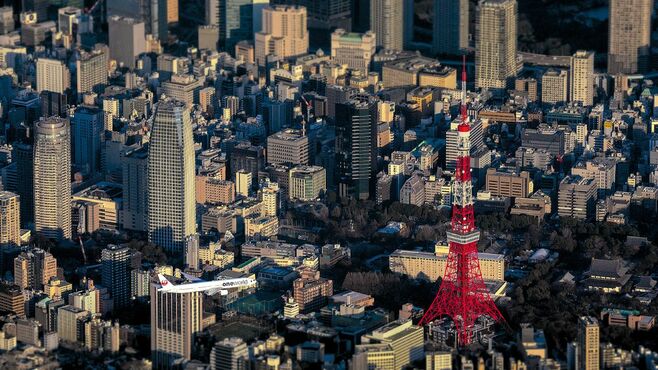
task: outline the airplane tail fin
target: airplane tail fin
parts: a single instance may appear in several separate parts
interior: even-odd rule
[[[158,274],[159,282],[163,289],[169,288],[173,286],[173,284],[161,274]]]

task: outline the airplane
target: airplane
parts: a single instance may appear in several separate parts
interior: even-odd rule
[[[228,288],[233,288],[253,285],[255,284],[255,280],[247,278],[226,279],[207,281],[197,278],[187,274],[183,274],[186,279],[190,280],[190,284],[175,285],[165,278],[162,274],[158,274],[159,282],[161,286],[159,290],[165,293],[178,293],[201,292],[207,292],[211,295],[219,291],[221,295],[228,295]]]

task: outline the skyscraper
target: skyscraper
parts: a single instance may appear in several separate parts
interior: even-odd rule
[[[202,330],[202,304],[203,292],[195,291],[174,294],[162,292],[158,284],[151,284],[150,292],[151,302],[151,345],[153,368],[158,369],[170,368],[174,360],[178,358],[191,359],[195,334]]]
[[[650,50],[651,18],[653,11],[653,0],[610,0],[609,6],[608,61],[608,73],[612,75],[623,74],[644,73],[648,71],[650,62]]]
[[[102,250],[101,261],[102,284],[110,292],[116,308],[125,307],[130,303],[130,292],[131,286],[129,269],[130,265],[131,249],[127,247],[123,247],[116,245],[110,245]]]
[[[441,54],[453,54],[451,55],[461,54],[462,50],[468,47],[469,0],[435,0],[434,10],[435,18],[434,17],[433,47],[435,52]]]
[[[118,64],[122,64],[130,69],[135,68],[135,61],[137,56],[146,51],[145,29],[144,22],[131,18],[126,18],[115,16],[109,19],[109,38],[110,58],[116,60]]]
[[[35,230],[48,238],[58,239],[71,238],[71,163],[70,130],[69,120],[57,117],[51,117],[35,122],[34,175],[34,206]]]
[[[66,64],[59,60],[43,58],[39,58],[36,63],[37,91],[48,91],[63,94],[70,88],[70,73]]]
[[[143,23],[144,27],[143,34],[150,34],[161,40],[166,40],[168,34],[169,4],[172,0],[107,0],[107,15],[110,19],[116,16],[133,18]]]
[[[156,105],[149,149],[148,170],[148,228],[149,240],[167,250],[182,252],[184,246],[185,238],[196,231],[195,198],[195,180],[194,145],[189,111],[186,107],[185,103],[167,98]]]
[[[166,20],[168,24],[177,23],[179,20],[179,0],[167,0],[166,3]]]
[[[375,176],[377,149],[376,143],[377,127],[377,102],[375,98],[365,95],[356,95],[347,102],[336,104],[336,150],[337,174],[339,178],[339,196],[344,197],[352,197],[358,199],[368,199],[370,195],[370,188]]]
[[[17,142],[13,144],[12,159],[16,164],[16,172],[17,178],[16,191],[20,198],[20,221],[22,226],[26,227],[34,221],[34,188],[33,183],[34,175],[33,168],[34,158],[33,145],[22,142]]]
[[[262,9],[262,29],[255,34],[255,55],[256,61],[260,66],[265,66],[265,56],[272,55],[284,58],[303,54],[307,52],[309,47],[309,34],[307,26],[307,12],[305,7],[281,6],[269,7]]]
[[[31,250],[23,252],[14,259],[14,283],[24,289],[44,290],[44,284],[47,284],[52,277],[56,276],[57,272],[57,260],[49,252],[36,248]]]
[[[542,103],[554,104],[567,102],[568,98],[568,72],[565,70],[560,70],[548,69],[543,75],[541,79],[541,99]]]
[[[254,34],[253,25],[253,0],[218,0],[219,6],[218,14],[219,16],[218,24],[219,28],[219,45],[221,49],[233,52],[236,43],[243,40],[251,40]]]
[[[39,95],[40,100],[41,112],[41,117],[49,117],[53,116],[66,117],[67,115],[67,94],[45,90],[43,90]]]
[[[280,164],[307,165],[309,162],[309,138],[299,131],[291,129],[287,129],[269,136],[267,139],[267,162],[271,164]]]
[[[369,8],[370,14],[369,20],[370,24],[370,29],[376,34],[376,44],[378,48],[397,50],[403,50],[403,0],[370,0],[370,4]]]
[[[264,170],[265,158],[265,151],[263,147],[251,145],[249,142],[239,142],[233,149],[230,154],[230,168],[231,174],[230,178],[235,178],[238,171],[243,170],[251,173],[253,181],[257,180],[259,171]]]
[[[101,110],[95,107],[80,106],[76,108],[74,116],[72,118],[73,154],[74,164],[78,169],[88,174],[94,174],[100,171],[101,151],[101,141],[104,130],[103,113]]]
[[[517,70],[516,56],[517,52],[517,0],[484,0],[478,5],[476,17],[477,28],[476,45],[476,88],[504,89],[509,87]]]
[[[352,9],[351,0],[271,0],[271,4],[292,5],[305,6],[308,13],[308,24],[310,36],[310,44],[315,48],[325,48],[330,47],[330,38],[331,30],[339,28],[350,29],[351,25]]]
[[[96,49],[91,52],[81,52],[80,59],[76,60],[77,80],[77,92],[79,96],[84,93],[89,92],[102,93],[107,84],[108,76],[108,59],[107,50],[100,49]]]
[[[0,191],[0,245],[20,245],[20,215],[19,196],[14,193],[6,191]]]
[[[209,26],[219,26],[219,0],[205,0],[205,24]]]
[[[147,215],[148,193],[144,191],[148,186],[148,146],[143,146],[126,151],[122,160],[123,207],[122,211],[123,229],[132,230],[147,231]]]
[[[355,33],[347,32],[342,29],[338,29],[331,34],[331,57],[338,63],[347,64],[349,68],[359,70],[367,74],[369,70],[370,64],[376,50],[376,41],[377,37],[373,32],[369,31],[365,33]]]
[[[573,102],[579,102],[586,106],[590,106],[593,104],[594,94],[594,52],[589,51],[579,50],[571,56],[570,83],[570,100]]]
[[[599,325],[596,318],[584,316],[579,318],[578,327],[578,352],[579,350],[578,361],[579,365],[576,370],[596,370],[600,369],[599,362],[600,361],[599,352],[600,341],[599,336]]]

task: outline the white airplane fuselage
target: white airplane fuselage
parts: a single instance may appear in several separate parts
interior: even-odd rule
[[[254,284],[254,280],[246,278],[239,278],[237,279],[230,279],[207,281],[188,283],[189,284],[172,285],[169,281],[164,286],[161,281],[162,288],[159,291],[170,293],[178,293],[201,292],[211,290],[223,290],[238,287],[248,286]]]

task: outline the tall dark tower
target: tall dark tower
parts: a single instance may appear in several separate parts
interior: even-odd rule
[[[356,95],[346,102],[336,104],[336,158],[339,186],[339,196],[344,197],[352,197],[356,199],[366,199],[370,197],[376,169],[377,146],[376,142],[377,118],[377,102],[375,98],[365,95]]]

